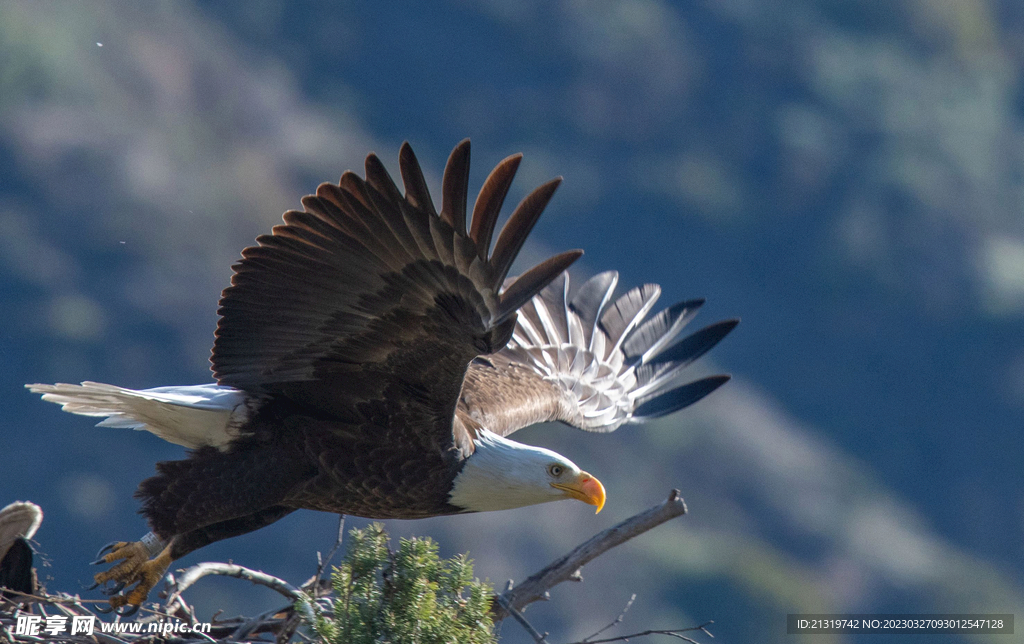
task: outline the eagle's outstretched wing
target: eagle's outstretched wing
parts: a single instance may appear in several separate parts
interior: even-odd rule
[[[726,382],[730,376],[719,375],[688,382],[684,369],[714,346],[734,328],[739,320],[720,321],[676,342],[679,332],[694,316],[704,300],[683,301],[647,318],[661,291],[656,283],[637,287],[611,302],[618,278],[616,272],[604,272],[589,279],[570,300],[568,274],[550,284],[521,309],[511,342],[494,355],[479,358],[470,365],[458,410],[494,432],[504,436],[533,423],[556,420],[590,431],[610,433],[625,423],[641,421],[671,413],[696,402]]]
[[[580,256],[581,251],[570,251],[551,258],[528,271],[499,293],[511,264],[559,182],[558,178],[534,190],[516,208],[488,256],[496,219],[522,155],[504,159],[487,178],[474,206],[471,227],[467,232],[466,203],[470,148],[468,139],[452,151],[443,178],[443,203],[440,215],[435,211],[420,166],[407,142],[398,156],[406,194],[401,194],[377,156],[367,156],[365,180],[347,171],[337,184],[321,184],[316,194],[303,198],[304,212],[286,211],[284,222],[244,251],[220,303],[218,327],[211,362],[218,383],[258,394],[281,394],[334,417],[359,423],[369,420],[386,404],[396,418],[403,407],[415,407],[422,423],[449,427],[469,361],[505,346],[515,325],[516,310]]]

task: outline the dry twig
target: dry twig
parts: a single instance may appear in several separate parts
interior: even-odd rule
[[[494,601],[492,608],[492,616],[497,623],[511,614],[507,606],[521,612],[530,603],[545,599],[548,590],[558,584],[570,580],[578,580],[581,567],[610,549],[661,524],[686,513],[686,506],[678,490],[672,490],[666,501],[634,516],[598,534],[533,575],[520,585],[502,594],[501,601]]]
[[[166,602],[168,606],[177,601],[181,593],[203,577],[210,575],[221,575],[244,579],[270,588],[283,595],[291,601],[295,601],[303,596],[301,590],[278,578],[259,571],[252,570],[239,565],[214,562],[204,562],[186,569],[176,583],[174,591],[168,596]]]
[[[593,642],[596,637],[608,630],[621,623],[624,618],[626,613],[628,612],[636,598],[636,594],[634,592],[617,618],[591,635],[585,638],[581,642],[588,643]]]
[[[317,552],[318,564],[317,570],[314,576],[304,587],[311,584],[315,586],[318,579],[320,579],[325,569],[329,566],[337,552],[340,548],[344,540],[345,518],[345,514],[340,514],[336,541],[329,552],[326,558],[322,558],[319,551]]]
[[[548,633],[541,633],[524,617],[520,611],[510,606],[504,598],[504,595],[495,597],[495,601],[499,603],[527,632],[534,640],[538,644],[548,644],[545,638]],[[505,591],[508,592],[512,587],[513,583],[510,579]]]
[[[587,639],[570,644],[607,644],[612,642],[629,641],[632,639],[653,635],[664,635],[695,644],[700,644],[689,637],[682,635],[682,633],[699,631],[705,634],[709,637],[714,638],[714,636],[708,631],[706,627],[714,623],[712,620],[700,625],[683,629],[649,630],[611,638],[596,640]]]

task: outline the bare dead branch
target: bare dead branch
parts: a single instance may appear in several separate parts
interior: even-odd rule
[[[714,636],[708,631],[706,627],[715,622],[709,621],[700,625],[683,629],[649,630],[611,638],[596,640],[587,639],[569,644],[607,644],[613,642],[628,641],[635,638],[643,637],[653,635],[664,635],[695,644],[700,644],[689,637],[682,635],[682,633],[700,631],[704,633],[709,637],[714,638]]]
[[[496,601],[502,604],[504,608],[527,632],[534,640],[538,644],[547,644],[545,637],[547,633],[541,633],[523,616],[521,612],[507,604],[502,596],[497,596]],[[511,582],[508,583],[511,587]]]
[[[291,641],[292,637],[299,632],[298,630],[302,623],[302,619],[297,611],[289,616],[280,630],[275,640],[277,644],[286,644]]]
[[[18,596],[17,600],[0,602],[0,644],[14,643],[51,644],[130,644],[152,641],[152,637],[146,634],[122,633],[117,637],[103,632],[98,628],[90,635],[69,635],[65,633],[51,636],[42,632],[37,636],[12,633],[19,613],[45,615],[50,613],[41,609],[45,606],[52,612],[61,613],[66,616],[96,616],[86,605],[93,604],[106,604],[107,600],[84,599],[63,593],[49,594],[42,590],[36,595],[6,591]],[[215,614],[211,619],[212,624],[211,635],[194,630],[186,636],[174,639],[185,644],[206,644],[219,641],[238,642],[250,642],[267,641],[260,638],[261,634],[273,634],[286,643],[292,636],[302,636],[293,629],[300,619],[297,613],[303,609],[290,603],[274,611],[267,611],[255,618],[237,617],[219,622]],[[171,614],[143,606],[141,610],[150,614],[138,621],[147,622],[154,620],[180,619],[180,615]],[[171,603],[179,608],[184,603],[181,598],[170,597]],[[177,588],[176,580],[170,574],[168,590]],[[313,590],[322,591],[324,586],[322,582]],[[185,580],[191,585],[198,579]],[[235,635],[245,635],[245,640]],[[245,579],[249,576],[238,576]]]
[[[215,643],[218,641],[210,636],[200,631],[194,631],[192,634],[199,636],[199,638],[204,640],[207,642],[211,642]]]
[[[345,514],[340,514],[336,541],[324,559],[319,551],[317,553],[318,565],[315,575],[303,585],[304,590],[308,586],[316,586],[324,571],[330,564],[342,544],[344,539],[345,519]]]
[[[279,613],[284,612],[279,609],[267,611],[252,618],[247,619],[230,635],[229,639],[233,641],[245,641],[259,626]]]
[[[177,601],[181,593],[203,577],[210,575],[221,575],[244,579],[271,588],[292,601],[298,600],[303,595],[301,591],[287,582],[262,572],[249,569],[239,565],[213,562],[205,562],[193,566],[185,571],[178,580],[174,591],[170,594],[165,602],[168,606]]]
[[[636,594],[633,593],[623,609],[616,619],[611,622],[588,637],[584,638],[583,642],[588,643],[592,642],[594,638],[622,622],[626,613],[628,612],[636,598]]]
[[[167,598],[164,605],[164,612],[169,615],[187,621],[191,624],[196,624],[195,614],[193,608],[187,604],[177,591],[177,580],[173,572],[168,572],[165,577],[165,585],[162,596]]]
[[[687,509],[684,501],[679,495],[679,490],[672,490],[666,501],[634,516],[598,534],[533,575],[520,585],[502,594],[501,601],[493,601],[491,613],[495,623],[511,615],[506,606],[520,611],[530,603],[544,599],[548,590],[558,584],[577,577],[580,568],[605,552],[661,524],[686,513]]]

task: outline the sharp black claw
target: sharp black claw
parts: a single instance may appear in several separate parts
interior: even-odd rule
[[[109,588],[104,588],[101,592],[108,596],[112,596],[117,594],[126,587],[125,582],[118,582],[113,586]]]
[[[94,561],[90,562],[90,565],[101,565],[107,563],[103,558],[101,558]]]
[[[134,605],[128,604],[124,606],[118,611],[120,615],[125,617],[130,616],[134,614],[139,610],[139,605]]]
[[[101,558],[105,553],[109,551],[113,551],[119,542],[110,542],[102,548],[99,551],[96,556]]]
[[[100,582],[96,582],[85,590],[90,591],[94,590],[100,586]]]
[[[115,609],[111,606],[105,608],[101,605],[97,604],[98,605],[94,605],[92,609],[97,612],[104,614],[108,614],[112,613]]]

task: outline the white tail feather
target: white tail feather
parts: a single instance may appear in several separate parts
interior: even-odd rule
[[[99,383],[86,381],[78,385],[59,383],[53,385],[41,384],[25,385],[31,392],[42,394],[43,400],[61,405],[64,411],[80,415],[105,418],[97,426],[129,428],[148,431],[167,441],[193,449],[205,446],[224,448],[239,435],[238,429],[248,415],[247,396],[244,392],[233,388],[215,385],[177,386],[135,390]]]

